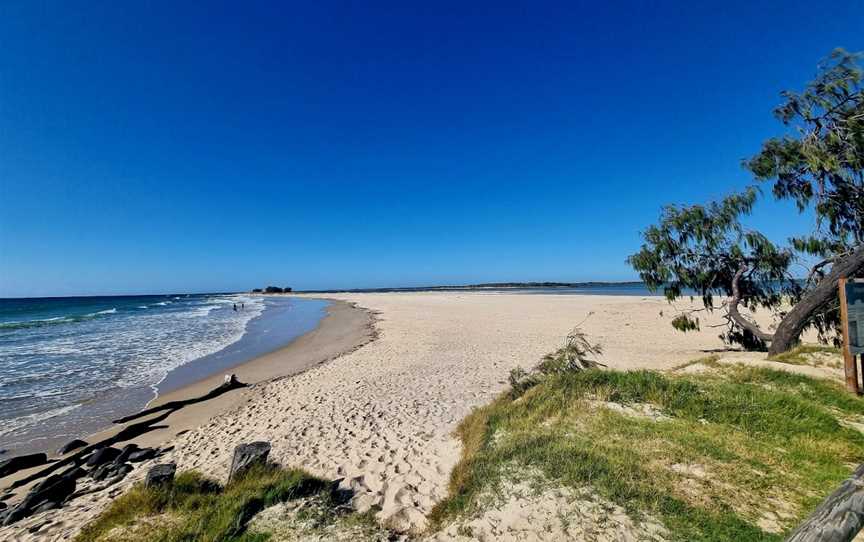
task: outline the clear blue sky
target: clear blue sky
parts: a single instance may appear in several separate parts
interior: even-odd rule
[[[18,296],[236,290],[273,283],[301,288],[373,287],[518,280],[559,281],[635,279],[623,259],[638,248],[641,230],[656,219],[662,203],[696,203],[745,186],[749,180],[739,161],[757,151],[761,141],[783,129],[770,114],[782,89],[799,88],[814,75],[816,63],[836,46],[864,50],[864,2],[823,2],[670,2],[378,3],[272,2],[45,2],[26,0],[0,4],[0,296]],[[752,220],[777,240],[808,225],[785,205],[767,203]]]

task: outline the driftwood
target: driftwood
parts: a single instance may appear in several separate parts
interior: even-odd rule
[[[232,390],[247,386],[239,381],[231,374],[223,384],[206,394],[197,398],[171,402],[122,419],[127,421],[157,412],[166,411],[154,418],[130,425],[124,428],[115,435],[89,445],[69,456],[53,463],[41,470],[17,481],[12,484],[8,489],[14,489],[46,476],[65,466],[82,464],[89,454],[117,443],[127,441],[150,431],[166,427],[154,425],[164,420],[171,414],[187,405],[207,400]],[[123,420],[115,423],[125,423]]]
[[[854,473],[841,484],[839,488],[826,498],[808,518],[787,538],[785,542],[850,542],[864,526],[864,463],[858,467]]]

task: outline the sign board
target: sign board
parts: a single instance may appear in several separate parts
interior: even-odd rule
[[[860,279],[848,279],[843,283],[844,290],[841,296],[841,301],[845,302],[845,322],[846,334],[845,338],[849,353],[854,356],[860,354],[864,354],[864,280]]]

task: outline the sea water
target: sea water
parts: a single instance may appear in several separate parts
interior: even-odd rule
[[[0,299],[0,450],[6,450],[0,458],[17,453],[51,449],[59,443],[106,428],[112,419],[140,410],[162,389],[179,387],[282,346],[316,326],[325,313],[326,301],[225,294],[13,299]]]

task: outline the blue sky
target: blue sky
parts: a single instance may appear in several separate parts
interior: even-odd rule
[[[864,50],[864,5],[860,1],[804,2],[679,2],[372,3],[11,2],[0,8],[0,296],[19,296],[237,290],[273,283],[303,288],[377,287],[521,280],[562,281],[635,279],[623,259],[639,247],[641,230],[654,221],[664,203],[692,203],[720,197],[749,183],[739,161],[757,151],[762,140],[783,130],[771,114],[782,89],[799,88],[814,75],[816,63],[836,46]],[[751,222],[777,240],[808,227],[806,217],[796,217],[788,204],[763,203]]]

